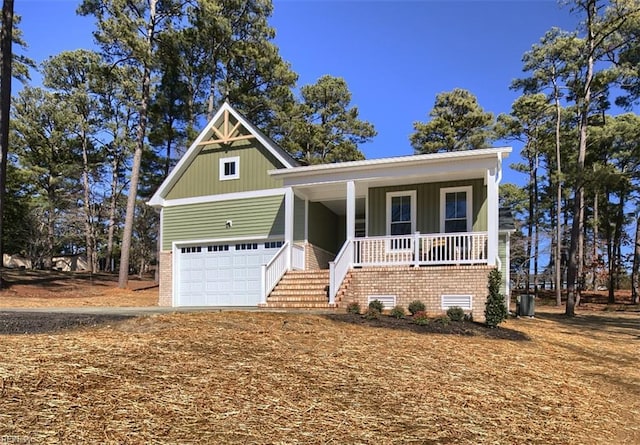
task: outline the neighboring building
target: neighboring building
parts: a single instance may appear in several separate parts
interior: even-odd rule
[[[148,203],[161,211],[160,305],[177,306],[343,307],[355,300],[364,307],[375,297],[389,306],[397,304],[406,307],[412,300],[424,300],[429,312],[440,313],[449,306],[458,305],[473,313],[474,319],[483,321],[488,272],[494,267],[509,270],[506,252],[500,246],[501,233],[499,225],[498,186],[502,176],[502,161],[512,150],[508,147],[306,166],[300,165],[226,102],[211,120]]]

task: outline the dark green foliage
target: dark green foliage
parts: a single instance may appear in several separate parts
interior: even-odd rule
[[[451,321],[448,317],[448,316],[444,315],[446,316],[442,316],[435,319],[435,323],[439,323],[443,325],[443,326],[447,326]]]
[[[354,302],[349,303],[346,308],[348,313],[357,314],[359,314],[361,311],[360,305],[358,302],[352,301]]]
[[[418,153],[428,153],[447,152],[482,148],[486,147],[491,139],[494,120],[492,113],[484,111],[473,94],[466,90],[458,88],[451,91],[438,94],[433,108],[429,115],[430,121],[425,123],[421,122],[414,122],[415,131],[410,137],[411,144]]]
[[[365,312],[364,317],[365,318],[369,320],[376,319],[378,319],[380,315],[380,311],[377,310],[377,309],[369,307],[369,309]]]
[[[418,300],[415,300],[409,304],[408,309],[411,314],[415,316],[418,312],[425,311],[425,307],[424,303]]]
[[[457,322],[464,320],[465,316],[464,310],[460,307],[456,306],[451,306],[453,307],[448,308],[446,314],[448,318],[452,321]]]
[[[300,87],[301,100],[281,116],[279,144],[296,158],[307,164],[339,162],[364,159],[362,152],[358,149],[358,145],[371,141],[376,132],[372,124],[359,118],[359,109],[351,104],[351,93],[345,80],[341,78],[325,75],[314,84]]]
[[[413,316],[413,322],[416,324],[421,325],[425,325],[429,323],[429,319],[427,313],[424,311],[417,311]]]
[[[403,307],[398,305],[397,305],[390,311],[390,315],[393,317],[400,319],[405,317],[405,311]]]
[[[500,294],[501,274],[497,269],[493,269],[489,274],[488,281],[488,285],[489,295],[486,302],[485,312],[486,324],[491,327],[495,327],[507,319],[507,308],[504,300],[504,296]]]
[[[382,313],[384,306],[382,302],[376,299],[372,301],[371,301],[368,306],[369,310],[375,310],[379,313]]]

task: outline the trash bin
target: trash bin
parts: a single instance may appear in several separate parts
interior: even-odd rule
[[[517,306],[517,310],[516,314],[519,316],[523,316],[534,317],[535,313],[535,295],[524,294],[526,295],[519,295],[516,302]]]

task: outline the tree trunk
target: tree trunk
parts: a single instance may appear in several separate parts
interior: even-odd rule
[[[624,223],[624,209],[626,202],[625,198],[626,194],[626,190],[622,189],[620,193],[620,198],[618,207],[616,213],[615,222],[615,226],[612,239],[610,253],[611,258],[609,262],[610,266],[609,271],[608,300],[608,304],[615,304],[615,294],[617,278],[621,258],[620,251],[622,232],[622,227]]]
[[[148,57],[144,63],[142,85],[141,100],[139,112],[139,120],[136,133],[136,146],[134,154],[131,175],[123,235],[121,247],[121,256],[119,274],[119,288],[126,288],[128,284],[128,279],[131,245],[137,196],[137,191],[139,180],[142,155],[145,145],[145,138],[150,96],[151,70],[150,65],[153,44],[152,40],[154,28],[156,11],[157,0],[150,0],[150,15],[147,30]]]
[[[557,240],[555,252],[555,283],[556,305],[561,307],[562,301],[562,275],[561,260],[563,239],[562,236],[563,232],[562,227],[562,180],[561,157],[561,114],[560,95],[558,87],[554,80],[554,98],[556,114],[555,136],[556,154],[556,192],[556,219],[556,238]]]
[[[538,204],[539,203],[537,174],[538,164],[538,154],[536,149],[534,169],[533,172],[533,189],[534,207],[533,211],[534,219],[533,223],[534,225],[534,241],[533,239],[534,249],[533,257],[534,263],[534,294],[537,298],[539,287],[539,272],[538,268],[539,250],[539,227]]]
[[[584,188],[583,186],[580,198],[581,201],[580,206],[580,231],[578,240],[577,263],[577,279],[578,281],[576,289],[577,289],[575,297],[575,305],[578,306],[580,302],[584,284],[584,242],[585,238],[584,234],[585,228],[585,197]]]
[[[118,177],[119,163],[118,156],[114,154],[114,159],[112,163],[112,175],[110,188],[111,192],[111,195],[109,203],[108,230],[106,261],[107,263],[105,269],[110,272],[114,272],[113,257],[113,249],[116,220],[118,197]]]
[[[83,189],[84,205],[83,203],[84,215],[85,240],[86,246],[87,264],[90,273],[94,273],[96,271],[95,266],[95,251],[94,247],[95,243],[95,239],[93,231],[90,198],[89,169],[87,147],[88,142],[85,134],[83,134],[82,141],[83,172],[82,175]]]
[[[52,205],[53,201],[50,201],[50,205],[48,218],[47,223],[47,239],[46,243],[47,251],[47,255],[45,259],[45,270],[51,270],[54,265],[53,259],[54,243],[54,236],[55,232],[54,225],[54,218],[55,210]]]
[[[593,214],[594,223],[593,230],[593,249],[592,272],[592,290],[597,290],[597,274],[599,262],[599,198],[599,194],[597,190],[594,197]]]
[[[14,0],[4,0],[2,10],[2,29],[0,33],[0,68],[1,72],[0,77],[0,288],[2,288],[2,270],[4,266],[4,244],[3,240],[6,179],[9,136],[9,124],[11,100],[12,58],[13,20]]]
[[[639,285],[640,287],[640,213],[636,220],[635,243],[633,258],[632,275],[631,279],[632,299],[632,304],[640,304]]]
[[[566,316],[575,316],[576,286],[576,280],[578,273],[578,261],[582,260],[577,258],[581,235],[582,237],[584,194],[584,170],[587,147],[588,116],[591,99],[591,86],[593,79],[595,46],[594,21],[597,13],[596,8],[596,0],[589,0],[585,6],[587,17],[587,66],[580,107],[579,134],[579,149],[577,161],[575,190],[574,195],[574,215],[568,259],[567,282],[567,303],[565,312]]]
[[[529,219],[527,227],[527,241],[526,256],[527,260],[526,279],[526,292],[529,293],[531,284],[531,269],[532,257],[533,237],[535,213],[534,180],[534,163],[528,146],[526,150],[529,161],[529,173],[530,175],[528,188],[529,196],[529,200],[528,209]]]

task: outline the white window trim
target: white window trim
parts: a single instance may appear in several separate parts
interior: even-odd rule
[[[440,188],[440,232],[445,234],[445,217],[446,195],[447,193],[466,192],[467,198],[467,210],[466,208],[467,216],[467,226],[466,231],[471,233],[472,229],[472,225],[473,193],[472,195],[473,187],[471,186],[461,186],[457,187]]]
[[[239,156],[232,157],[220,158],[219,163],[219,180],[223,181],[228,180],[239,179],[240,173]],[[224,167],[226,163],[235,163],[235,174],[226,176],[224,173]]]
[[[386,192],[386,235],[391,237],[391,206],[392,198],[400,196],[410,196],[411,225],[411,229],[410,233],[415,233],[416,229],[416,200],[417,194],[416,190],[407,190],[403,191]]]

